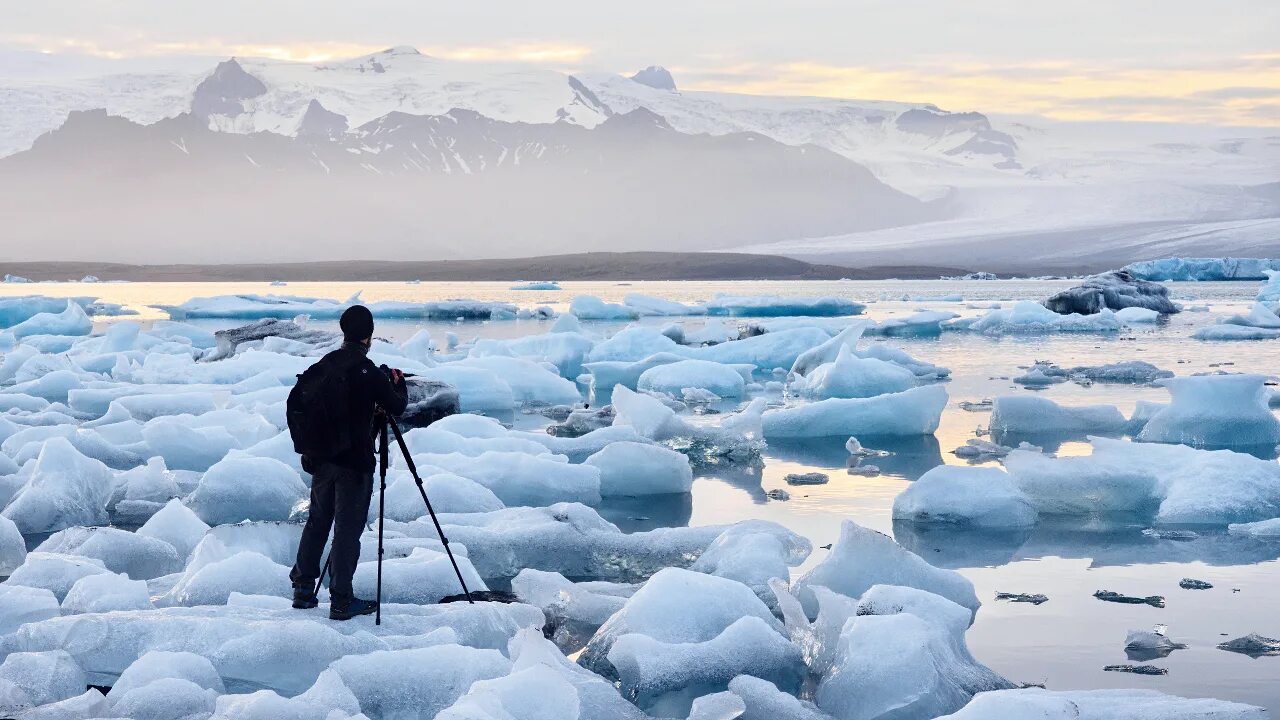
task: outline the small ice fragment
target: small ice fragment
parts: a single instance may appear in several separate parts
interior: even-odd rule
[[[1116,592],[1104,590],[1099,590],[1094,593],[1094,597],[1104,601],[1126,604],[1147,604],[1159,608],[1165,607],[1165,601],[1163,596],[1152,596],[1142,597],[1128,596]]]
[[[1047,602],[1049,598],[1046,595],[1040,594],[1013,593],[996,591],[995,598],[998,600],[1007,600],[1011,602],[1022,602],[1037,605]]]
[[[826,484],[829,480],[829,475],[818,472],[812,472],[810,473],[795,473],[787,474],[783,479],[790,485],[815,485]]]

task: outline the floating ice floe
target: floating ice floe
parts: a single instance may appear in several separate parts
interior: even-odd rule
[[[1266,520],[1246,523],[1235,523],[1228,525],[1228,532],[1233,535],[1264,538],[1280,538],[1280,516]]]
[[[1047,398],[1025,395],[995,397],[993,401],[993,409],[989,427],[993,433],[1006,434],[1067,433],[1119,433],[1124,431],[1129,423],[1116,407],[1108,405],[1070,406],[1060,405]]]
[[[818,399],[835,398],[866,398],[909,390],[917,385],[916,374],[897,364],[874,358],[856,358],[850,345],[841,345],[835,359],[814,368],[793,382],[792,390],[802,396]]]
[[[1045,300],[1045,306],[1054,312],[1066,315],[1076,313],[1091,315],[1108,309],[1117,311],[1133,307],[1152,310],[1161,314],[1178,313],[1179,307],[1168,298],[1168,289],[1159,283],[1139,279],[1127,271],[1121,270],[1090,276],[1079,286],[1061,292]]]
[[[1252,340],[1259,340],[1280,338],[1280,329],[1254,327],[1229,324],[1216,324],[1197,329],[1192,336],[1196,339],[1210,341]]]
[[[825,317],[855,315],[860,314],[866,306],[840,297],[788,296],[735,296],[720,294],[706,304],[707,312],[712,315],[769,317],[788,316]]]
[[[607,678],[619,678],[624,693],[643,707],[658,712],[675,709],[682,716],[696,696],[725,690],[734,676],[744,673],[764,678],[791,690],[797,689],[805,673],[800,651],[781,633],[782,626],[752,591],[736,581],[669,567],[657,573],[600,627],[581,655],[579,664]]]
[[[1048,720],[1224,720],[1265,720],[1268,711],[1259,707],[1213,699],[1177,697],[1152,690],[1129,689],[1077,691],[1050,691],[1038,688],[1026,688],[979,693],[963,709],[938,720],[1011,720],[1015,718],[1034,718]]]
[[[36,314],[10,327],[7,332],[18,338],[36,335],[60,335],[79,336],[88,335],[92,329],[92,322],[81,305],[72,300],[66,300],[64,309],[57,313],[47,312]]]
[[[707,312],[705,307],[698,305],[689,305],[661,298],[635,293],[627,293],[624,297],[623,306],[630,308],[641,316],[678,316],[701,315]]]
[[[1007,472],[992,468],[974,468],[941,465],[928,471],[898,495],[893,504],[893,516],[895,520],[904,520],[916,523],[945,523],[984,528],[1012,528],[1034,526],[1038,519],[1038,514],[1027,497],[1022,493]]]
[[[682,360],[675,362],[658,364],[644,371],[636,381],[636,390],[658,392],[678,397],[685,388],[692,388],[706,390],[722,398],[735,398],[743,395],[746,382],[743,376],[750,377],[755,365],[731,365],[705,360]]]
[[[813,588],[821,586],[851,598],[860,596],[874,585],[901,585],[935,593],[975,613],[980,605],[971,583],[957,572],[934,567],[884,534],[862,527],[850,520],[842,522],[840,537],[825,560],[797,580],[794,586],[795,593],[809,618],[816,615],[819,606]]]
[[[99,461],[85,457],[64,438],[54,437],[44,443],[26,482],[0,514],[12,521],[23,534],[52,532],[76,525],[105,525],[108,520],[106,508],[114,482],[111,471]]]
[[[1205,451],[1184,446],[1133,442],[1092,437],[1093,455],[1055,458],[1036,452],[1016,450],[1006,457],[1005,464],[1016,485],[1041,515],[1082,515],[1135,514],[1149,517],[1159,524],[1213,524],[1244,523],[1280,516],[1280,464],[1229,450]]]
[[[1266,281],[1256,296],[1259,301],[1270,302],[1275,302],[1280,301],[1280,269],[1273,269],[1264,273],[1266,276]]]
[[[201,318],[242,319],[257,320],[265,318],[291,319],[303,314],[315,319],[336,320],[346,308],[360,301],[357,295],[345,301],[297,296],[243,294],[190,299],[178,305],[158,305],[153,307],[167,312],[173,321]],[[447,300],[435,302],[417,303],[393,301],[384,301],[365,303],[375,317],[387,319],[514,319],[517,307],[509,303],[462,300]]]
[[[1103,309],[1093,314],[1059,314],[1034,301],[1024,300],[1016,303],[1013,307],[993,310],[977,318],[962,318],[946,323],[946,329],[966,330],[992,335],[1017,334],[1036,334],[1058,332],[1077,332],[1084,333],[1119,331],[1123,324],[1110,309]]]
[[[814,696],[817,706],[837,718],[928,718],[962,708],[977,693],[1010,688],[1014,685],[973,658],[963,638],[972,616],[969,610],[941,596],[914,588],[879,584],[867,589],[856,602],[846,599],[845,608],[852,606],[835,642],[830,667],[824,671]],[[829,638],[822,644],[832,646]]]
[[[573,298],[568,311],[580,320],[599,320],[610,321],[633,320],[639,317],[639,311],[628,306],[606,302],[597,297],[588,295],[580,295]]]
[[[933,311],[923,310],[903,318],[889,318],[867,326],[865,332],[869,335],[875,335],[899,337],[928,337],[940,335],[949,321],[959,317],[958,313],[943,311]]]
[[[529,281],[531,282],[518,283],[510,287],[509,290],[526,291],[557,291],[562,289],[558,282],[550,281]]]
[[[688,458],[682,454],[656,445],[633,442],[613,442],[586,459],[584,464],[598,468],[600,472],[600,492],[602,496],[632,496],[671,493],[686,493],[691,489],[693,477]]]
[[[1195,446],[1218,447],[1273,446],[1280,442],[1280,424],[1269,408],[1269,393],[1265,385],[1267,377],[1259,375],[1207,375],[1160,380],[1160,384],[1168,389],[1172,397],[1171,403],[1149,417],[1137,438],[1143,441],[1186,444]]]
[[[948,398],[946,390],[941,385],[932,385],[866,398],[831,398],[803,405],[765,412],[762,419],[765,438],[794,438],[863,435],[892,435],[903,436],[932,434],[936,430]]]

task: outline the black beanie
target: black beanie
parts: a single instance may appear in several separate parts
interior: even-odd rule
[[[345,310],[338,321],[345,341],[362,341],[371,337],[374,330],[374,321],[371,311],[363,305],[354,305]]]

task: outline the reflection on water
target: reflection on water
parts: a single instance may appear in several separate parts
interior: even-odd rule
[[[1037,527],[1011,531],[968,529],[951,525],[920,525],[894,520],[893,533],[898,542],[940,567],[955,569],[1000,566],[1017,561],[1051,557],[1089,560],[1091,568],[1166,563],[1198,563],[1224,567],[1280,560],[1280,542],[1229,534],[1223,527],[1203,527],[1187,528],[1196,535],[1188,539],[1165,539],[1144,534],[1147,525],[1119,520],[1091,521],[1078,518],[1043,518]]]
[[[844,470],[850,467],[873,465],[881,470],[882,474],[915,480],[929,470],[943,463],[939,442],[935,436],[896,437],[867,435],[858,438],[865,449],[884,451],[892,454],[883,457],[852,458],[844,446],[849,437],[829,437],[800,440],[774,440],[769,443],[769,455],[780,460],[827,468]]]

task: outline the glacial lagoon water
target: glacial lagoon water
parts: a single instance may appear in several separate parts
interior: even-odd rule
[[[778,522],[810,538],[816,550],[797,575],[823,559],[845,517],[889,534],[931,563],[960,571],[974,583],[983,605],[967,638],[976,657],[1015,682],[1044,684],[1051,689],[1139,687],[1188,696],[1208,696],[1280,708],[1280,657],[1253,658],[1216,649],[1217,643],[1252,632],[1280,637],[1280,543],[1229,536],[1223,528],[1197,528],[1194,540],[1146,537],[1143,523],[1043,522],[1031,532],[988,534],[964,530],[926,532],[891,522],[890,509],[896,494],[937,463],[963,464],[951,451],[986,426],[990,413],[961,410],[959,401],[1035,392],[1066,405],[1112,403],[1128,414],[1138,400],[1167,400],[1164,389],[1144,386],[1064,383],[1033,392],[1010,381],[1036,359],[1071,367],[1141,359],[1180,375],[1220,371],[1274,374],[1280,341],[1203,342],[1190,334],[1219,316],[1248,311],[1259,283],[1169,283],[1173,297],[1186,305],[1210,307],[1116,333],[990,337],[953,331],[936,338],[866,338],[862,342],[889,342],[922,359],[951,369],[950,400],[934,437],[889,443],[861,437],[865,446],[893,450],[894,456],[873,461],[883,472],[874,478],[848,474],[844,437],[785,444],[771,442],[761,467],[708,469],[699,474],[691,495],[607,503],[600,512],[627,531],[677,525],[704,525],[757,517]],[[245,293],[275,293],[344,299],[360,291],[362,300],[436,300],[454,298],[509,301],[524,307],[546,305],[563,312],[574,295],[591,294],[615,303],[631,291],[687,302],[708,300],[714,293],[841,296],[868,304],[866,316],[878,320],[904,316],[919,309],[948,310],[966,316],[987,312],[970,306],[1047,297],[1072,281],[670,282],[563,282],[561,291],[513,291],[510,283],[292,283],[283,288],[262,283],[167,283],[3,285],[0,294],[91,295],[136,309],[144,322],[167,317],[149,305],[176,304],[192,297]],[[1123,646],[1127,629],[1149,629],[1157,623],[1168,625],[1169,636],[1190,646],[1150,663],[1169,670],[1163,677],[1104,672],[1103,666],[1128,662]],[[474,337],[510,337],[546,332],[550,321],[517,320],[489,322],[381,322],[377,334],[392,340],[405,340],[421,327],[457,334],[464,342]],[[1102,588],[1132,595],[1164,595],[1167,608],[1106,603],[1091,596]],[[1089,453],[1084,438],[1029,438],[1064,455]],[[828,485],[790,487],[783,479],[788,473],[812,471],[830,474]],[[995,601],[996,591],[1044,593],[1050,601],[1040,605]],[[518,414],[501,419],[532,430],[549,422],[538,414]],[[587,332],[605,336],[623,323],[585,322]],[[1184,576],[1211,582],[1213,590],[1180,590]],[[702,319],[654,318],[641,323],[701,325]],[[765,494],[772,489],[788,489],[791,499],[777,502]],[[221,320],[195,322],[215,329],[240,323]],[[735,402],[714,409],[733,410]]]

